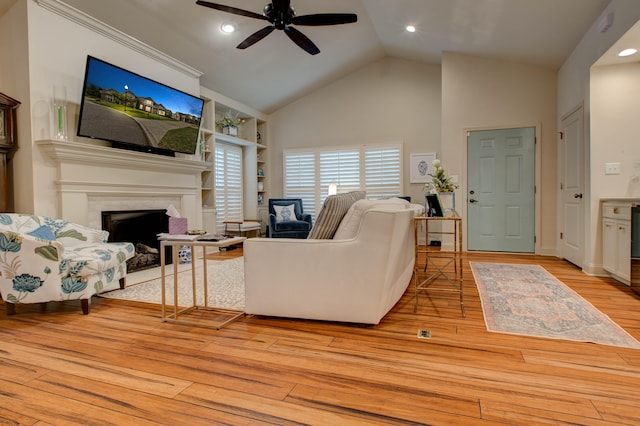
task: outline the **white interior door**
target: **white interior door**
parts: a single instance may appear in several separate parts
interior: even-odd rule
[[[584,146],[583,123],[583,110],[580,108],[563,118],[561,126],[563,136],[560,144],[561,208],[561,257],[581,267],[584,260],[584,243],[583,239],[584,219]]]
[[[535,128],[518,128],[469,132],[468,140],[467,225],[468,250],[531,253],[535,253]]]

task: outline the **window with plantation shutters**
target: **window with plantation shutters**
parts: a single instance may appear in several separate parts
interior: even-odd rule
[[[215,192],[216,214],[216,225],[219,232],[223,232],[224,228],[223,221],[243,221],[243,210],[242,147],[228,144],[218,143],[215,149]]]
[[[386,198],[403,194],[402,175],[401,165],[402,151],[400,145],[395,148],[388,148],[372,147],[364,149],[364,174],[365,190],[368,198],[375,199]]]
[[[285,150],[284,155],[284,197],[302,198],[305,211],[314,215],[319,212],[322,205],[327,196],[329,185],[335,182],[339,193],[361,190],[366,191],[368,199],[376,199],[403,195],[402,164],[402,144],[394,144],[353,146],[338,148],[323,148],[299,150]]]
[[[329,185],[334,182],[338,187],[340,193],[345,193],[361,189],[361,179],[360,164],[361,152],[357,149],[348,149],[350,150],[328,151],[319,151],[319,172],[320,198],[320,204],[323,204],[328,194]]]
[[[315,216],[315,201],[318,189],[316,187],[316,154],[313,152],[295,152],[290,152],[284,154],[284,174],[285,198],[301,198],[303,201],[303,207],[305,212]]]

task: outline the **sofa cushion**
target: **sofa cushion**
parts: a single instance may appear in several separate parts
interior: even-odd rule
[[[276,222],[274,226],[274,230],[279,232],[288,231],[309,231],[310,227],[309,223],[305,221],[295,220],[284,222]]]
[[[356,201],[349,209],[342,220],[333,238],[336,239],[349,239],[355,237],[358,232],[364,212],[372,208],[385,208],[385,207],[406,209],[410,207],[410,203],[404,199],[396,198],[389,198],[391,199],[375,200],[366,200],[364,199]]]
[[[70,246],[87,243],[104,243],[108,240],[109,233],[103,230],[91,228],[63,220],[59,220],[47,219],[45,223],[50,226],[54,225],[56,239],[62,243],[65,247]]]
[[[325,202],[308,237],[310,239],[332,239],[344,216],[354,202],[365,198],[366,193],[363,191],[354,191],[348,193],[328,196]]]
[[[88,243],[102,243],[107,241],[109,234],[107,231],[91,228],[67,221],[43,216],[22,214],[0,214],[0,226],[5,229],[21,233],[27,233],[32,232],[43,226],[48,227],[55,236],[55,239],[59,241],[66,246]]]
[[[297,219],[295,214],[294,203],[289,205],[274,205],[273,207],[276,213],[276,223],[284,222],[293,221]]]
[[[2,229],[19,233],[27,233],[34,230],[42,225],[40,218],[34,215],[20,214],[4,213],[0,215],[0,225]]]
[[[27,233],[27,234],[40,239],[51,241],[56,239],[55,235],[51,229],[51,228],[45,225],[43,225],[39,227]]]
[[[115,268],[121,265],[127,259],[133,256],[134,252],[134,246],[130,243],[103,243],[101,244],[91,243],[89,244],[79,244],[69,247],[65,247],[63,263],[67,273],[73,276],[89,276],[98,273],[106,273],[109,275],[115,272]],[[109,277],[106,278],[111,281]]]

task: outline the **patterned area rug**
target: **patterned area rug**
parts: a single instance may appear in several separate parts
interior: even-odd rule
[[[494,332],[595,343],[620,347],[640,349],[640,343],[629,334],[578,294],[556,278],[539,265],[527,265],[469,262],[479,291],[486,325],[489,331]]]
[[[207,261],[208,289],[208,306],[240,310],[244,310],[244,264],[243,257],[222,261]],[[161,286],[160,271],[157,267],[155,270],[132,274],[134,277],[127,276],[127,288],[100,294],[101,297],[161,304]],[[190,265],[180,265],[178,276],[178,306],[190,306],[193,296],[191,282],[192,277]],[[196,266],[197,296],[198,304],[203,304],[204,299],[203,282],[203,267],[199,259]],[[172,305],[174,299],[173,282],[173,274],[166,277],[166,285],[167,303]],[[172,272],[173,267],[167,267],[167,273]],[[142,276],[142,278],[136,278],[135,275]]]

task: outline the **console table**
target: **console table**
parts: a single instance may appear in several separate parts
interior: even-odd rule
[[[462,219],[454,210],[452,217],[438,217],[418,216],[414,218],[415,246],[415,261],[413,278],[415,295],[414,306],[414,312],[417,312],[418,300],[420,293],[426,293],[430,291],[453,292],[459,294],[459,298],[462,316],[466,317],[464,303],[462,255]],[[448,235],[453,236],[453,251],[443,251],[429,248],[429,234]],[[423,234],[425,238],[425,245],[420,245],[419,238]],[[435,287],[435,283],[443,283],[447,285]],[[441,227],[434,229],[437,223]],[[419,262],[424,258],[424,263]],[[420,268],[423,263],[425,268]]]
[[[162,290],[162,321],[167,322],[173,322],[182,324],[200,326],[219,330],[234,321],[244,316],[244,311],[208,306],[208,287],[206,249],[212,247],[220,248],[243,243],[246,237],[234,237],[217,241],[174,239],[160,239],[161,276]],[[179,281],[178,276],[178,248],[182,246],[188,246],[191,250],[191,281],[193,297],[189,307],[179,307],[178,294]],[[231,315],[228,319],[219,323],[211,323],[197,322],[186,319],[180,319],[179,316],[194,310],[204,310]],[[173,313],[168,313],[168,306],[166,302],[166,276],[165,249],[168,246],[172,247],[173,277]],[[203,304],[198,304],[197,295],[196,264],[197,260],[196,251],[197,246],[202,248],[203,280],[203,287],[204,299]]]

